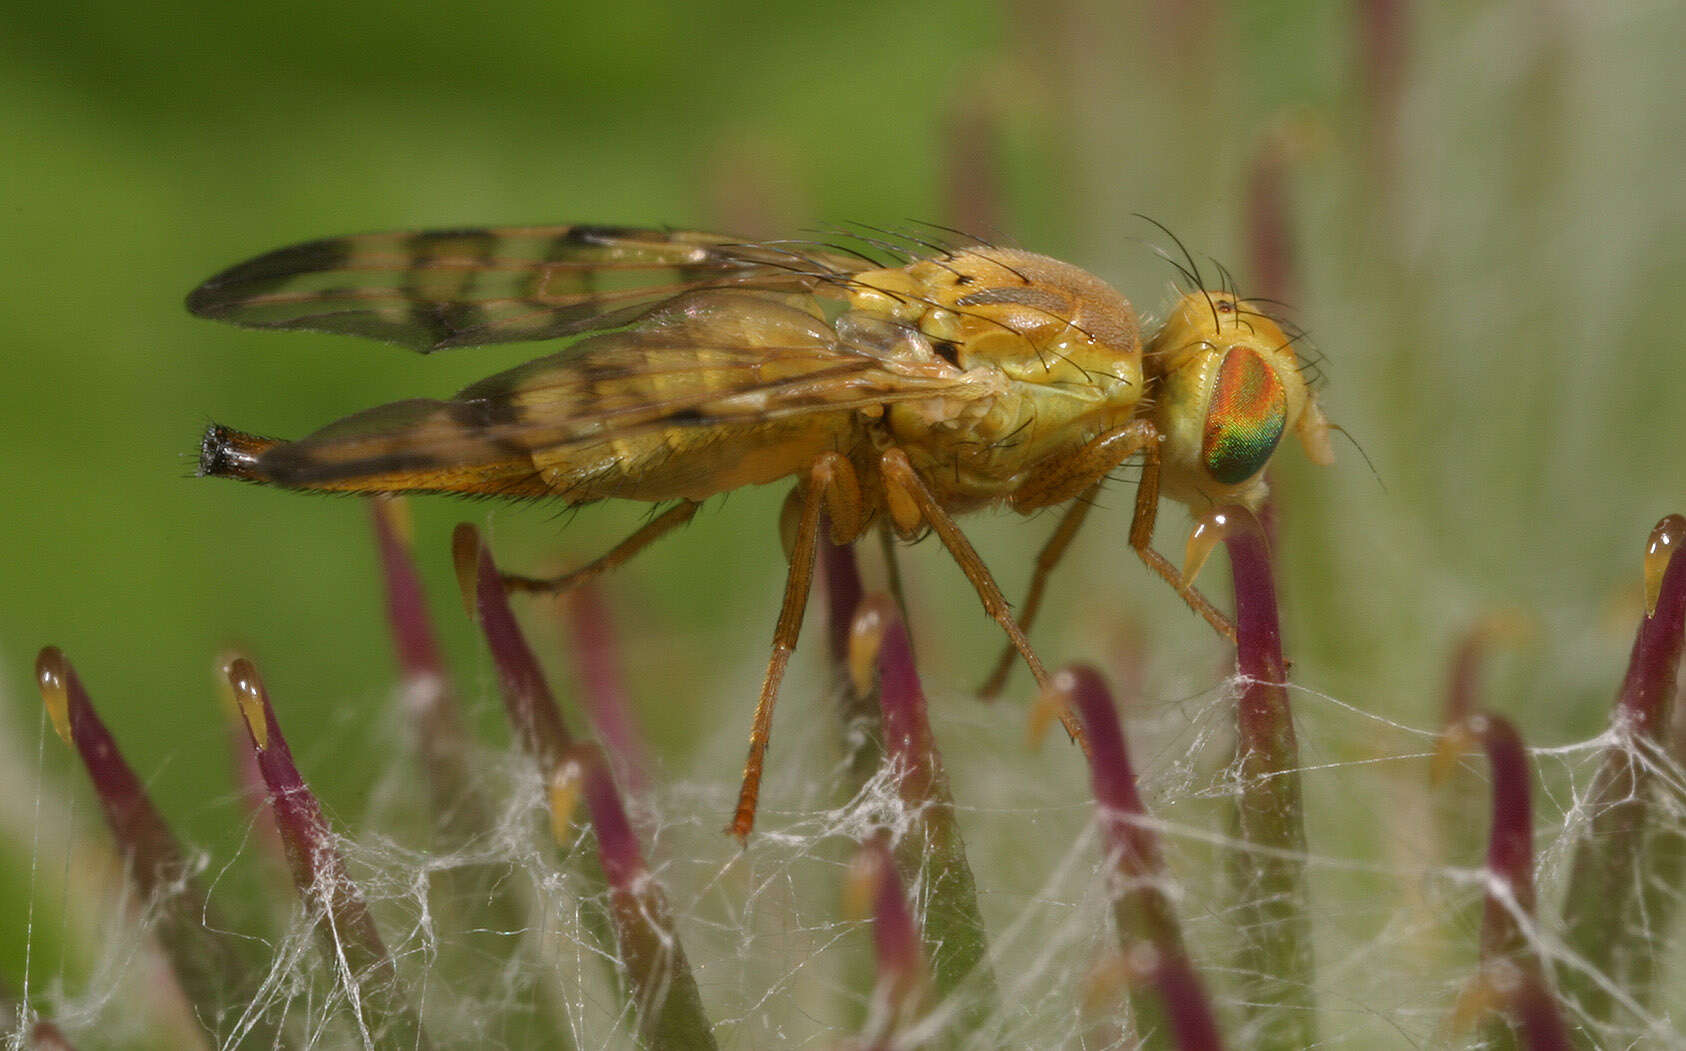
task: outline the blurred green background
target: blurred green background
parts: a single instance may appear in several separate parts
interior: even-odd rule
[[[1537,617],[1535,640],[1496,670],[1489,695],[1535,745],[1578,740],[1600,727],[1634,614],[1639,552],[1655,519],[1686,504],[1686,365],[1675,310],[1686,287],[1681,5],[1001,4],[907,2],[351,5],[310,1],[276,5],[90,3],[0,8],[0,206],[5,514],[0,515],[0,714],[10,723],[0,969],[19,971],[37,779],[87,799],[62,747],[42,734],[31,661],[42,644],[63,646],[157,796],[187,838],[224,853],[245,831],[226,779],[226,735],[210,684],[215,654],[239,644],[263,667],[305,772],[350,825],[388,757],[391,666],[363,505],[191,478],[198,433],[210,419],[265,434],[295,435],[373,403],[449,391],[534,353],[523,346],[422,357],[348,339],[241,331],[187,317],[182,295],[224,265],[295,240],[355,231],[444,225],[587,221],[788,234],[831,222],[948,222],[1092,268],[1150,312],[1168,304],[1173,273],[1148,247],[1166,239],[1131,213],[1146,212],[1252,287],[1264,279],[1248,238],[1248,188],[1273,164],[1284,172],[1295,312],[1322,358],[1339,465],[1314,471],[1290,448],[1281,467],[1283,583],[1297,681],[1389,718],[1431,728],[1451,642],[1480,613],[1515,605]],[[622,574],[612,589],[655,747],[678,755],[688,734],[746,716],[777,603],[776,491],[733,496]],[[1208,688],[1223,675],[1216,643],[1125,549],[1126,484],[1054,586],[1055,615],[1037,635],[1050,661],[1101,660],[1126,624],[1149,661],[1149,699]],[[445,545],[456,520],[480,522],[509,566],[592,556],[638,521],[642,507],[589,509],[579,515],[433,499],[414,505],[419,549],[464,694],[488,697],[490,677],[454,596]],[[927,544],[908,559],[938,703],[958,704],[997,638],[943,554]],[[1014,595],[1050,523],[980,519],[979,547]],[[1185,516],[1170,511],[1159,544],[1177,557]],[[1332,755],[1363,751],[1362,739],[1312,743]]]

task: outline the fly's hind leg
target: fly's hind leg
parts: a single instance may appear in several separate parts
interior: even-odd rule
[[[755,711],[738,803],[728,831],[742,840],[747,839],[754,822],[774,706],[790,658],[800,634],[814,572],[822,509],[830,516],[832,540],[845,541],[858,537],[864,527],[861,493],[857,474],[845,456],[828,452],[817,459],[791,496],[797,514],[784,517],[789,569],[766,674]]]
[[[536,578],[503,573],[502,580],[507,591],[536,593],[559,594],[588,581],[627,562],[660,537],[691,520],[700,506],[698,502],[686,500],[668,509],[646,523],[603,555],[586,565],[553,578]]]

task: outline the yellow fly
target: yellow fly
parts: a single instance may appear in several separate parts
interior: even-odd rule
[[[506,577],[512,589],[557,591],[616,566],[693,516],[701,500],[743,486],[795,478],[782,521],[790,567],[731,832],[751,831],[774,701],[803,620],[823,514],[833,543],[850,543],[878,523],[909,539],[929,529],[942,540],[1040,684],[1048,675],[1024,636],[1051,571],[1105,479],[1133,455],[1143,464],[1129,543],[1217,631],[1233,636],[1230,624],[1151,544],[1160,491],[1194,507],[1264,500],[1263,471],[1285,431],[1295,429],[1314,460],[1328,460],[1326,429],[1288,336],[1256,306],[1227,292],[1190,291],[1144,350],[1131,304],[1091,273],[1048,257],[981,243],[930,247],[932,255],[888,267],[845,248],[797,242],[746,243],[699,232],[564,226],[384,233],[310,242],[271,252],[215,275],[187,298],[192,313],[252,327],[315,330],[384,339],[422,351],[593,334],[442,401],[417,399],[376,407],[288,443],[213,425],[202,440],[200,473],[303,489],[374,493],[435,492],[557,498],[574,505],[612,497],[674,504],[593,563],[557,580]],[[1018,619],[952,515],[994,505],[1029,513],[1060,504],[1070,508],[1039,559],[1023,617]]]

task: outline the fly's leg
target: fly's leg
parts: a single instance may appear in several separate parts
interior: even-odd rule
[[[1039,610],[1049,576],[1065,554],[1087,516],[1107,476],[1137,452],[1157,446],[1158,431],[1150,421],[1139,420],[1099,435],[1072,455],[1038,465],[1011,498],[1013,509],[1026,512],[1067,502],[1072,504],[1037,558],[1027,599],[1021,609],[1020,626],[1028,632]],[[987,699],[998,694],[1011,670],[1015,649],[1010,645],[1004,649],[992,673],[978,692]],[[1155,481],[1155,508],[1157,501],[1157,485]]]
[[[1143,454],[1142,469],[1128,541],[1143,562],[1168,582],[1189,607],[1204,618],[1219,634],[1233,642],[1237,634],[1230,619],[1184,579],[1179,569],[1151,546],[1159,503],[1160,462],[1159,431],[1151,421],[1138,420],[1098,436],[1072,456],[1055,463],[1033,475],[1012,497],[1012,507],[1023,512],[1065,501],[1085,493],[1138,451]]]
[[[1085,520],[1100,490],[1098,482],[1085,491],[1071,503],[1054,532],[1037,556],[1027,597],[1019,608],[1018,623],[1027,634],[1032,627],[1040,608],[1050,574],[1065,554]],[[1008,644],[1003,649],[991,674],[978,691],[981,697],[988,699],[999,695],[1013,666],[1017,654],[1013,645]]]
[[[1128,542],[1145,564],[1159,574],[1195,612],[1201,615],[1219,634],[1233,643],[1238,638],[1233,622],[1188,582],[1178,568],[1151,546],[1159,501],[1158,496],[1160,469],[1158,445],[1154,443],[1145,448],[1142,474],[1138,487],[1136,503]]]
[[[745,841],[753,827],[774,707],[784,674],[800,633],[814,573],[822,508],[830,517],[833,542],[853,540],[863,529],[863,508],[858,478],[850,462],[838,453],[827,453],[818,458],[791,497],[800,506],[793,528],[787,532],[789,565],[782,604],[774,635],[772,651],[754,715],[738,804],[728,832]]]
[[[1098,436],[1073,455],[1039,466],[1011,498],[1013,509],[1024,512],[1076,500],[1038,556],[1027,600],[1022,608],[1021,626],[1028,631],[1038,612],[1048,577],[1070,546],[1105,478],[1138,451],[1145,457],[1128,541],[1141,559],[1168,582],[1184,601],[1220,634],[1233,641],[1236,631],[1228,618],[1185,580],[1180,572],[1151,546],[1159,500],[1159,433],[1152,421],[1138,420]],[[979,694],[989,698],[999,691],[1011,669],[1014,647],[1007,647]]]
[[[903,451],[892,447],[880,457],[880,471],[884,480],[887,506],[898,531],[905,535],[914,533],[926,523],[938,536],[974,587],[986,611],[1005,631],[1014,649],[1021,655],[1040,687],[1046,687],[1050,679],[1042,663],[1029,644],[997,583],[969,541],[919,477]],[[1072,738],[1087,747],[1086,738],[1076,717],[1068,708],[1061,713],[1062,723]]]
[[[691,520],[700,506],[699,502],[683,501],[646,523],[602,556],[584,566],[553,578],[535,578],[511,574],[502,574],[502,581],[507,591],[559,594],[622,565],[662,536]]]

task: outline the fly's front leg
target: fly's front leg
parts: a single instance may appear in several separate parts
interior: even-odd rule
[[[1160,470],[1159,451],[1157,441],[1145,448],[1142,476],[1138,486],[1137,499],[1129,536],[1130,545],[1146,565],[1168,582],[1191,608],[1198,613],[1221,635],[1233,643],[1237,637],[1235,626],[1230,619],[1189,583],[1177,567],[1151,546],[1159,501],[1158,494]]]
[[[503,573],[502,578],[506,591],[559,594],[624,564],[660,537],[691,520],[701,505],[697,502],[687,500],[677,504],[645,524],[602,556],[584,566],[553,578],[535,578]]]
[[[1128,540],[1143,562],[1163,577],[1194,611],[1200,614],[1218,633],[1233,641],[1236,633],[1231,621],[1197,590],[1187,583],[1180,572],[1151,546],[1159,501],[1159,432],[1151,421],[1138,420],[1099,435],[1070,456],[1040,464],[1010,499],[1013,509],[1023,512],[1076,500],[1038,556],[1019,624],[1028,631],[1038,613],[1049,575],[1069,548],[1105,478],[1136,453],[1143,453],[1143,468]],[[988,698],[998,692],[1011,668],[1014,649],[1008,646],[979,693]]]
[[[798,510],[793,522],[788,514],[784,519],[789,568],[780,613],[774,635],[772,651],[754,715],[738,804],[728,831],[744,841],[753,827],[775,702],[790,658],[799,637],[814,573],[822,508],[829,514],[833,541],[848,541],[858,536],[864,527],[860,485],[851,463],[838,453],[826,453],[815,462],[792,496]]]

